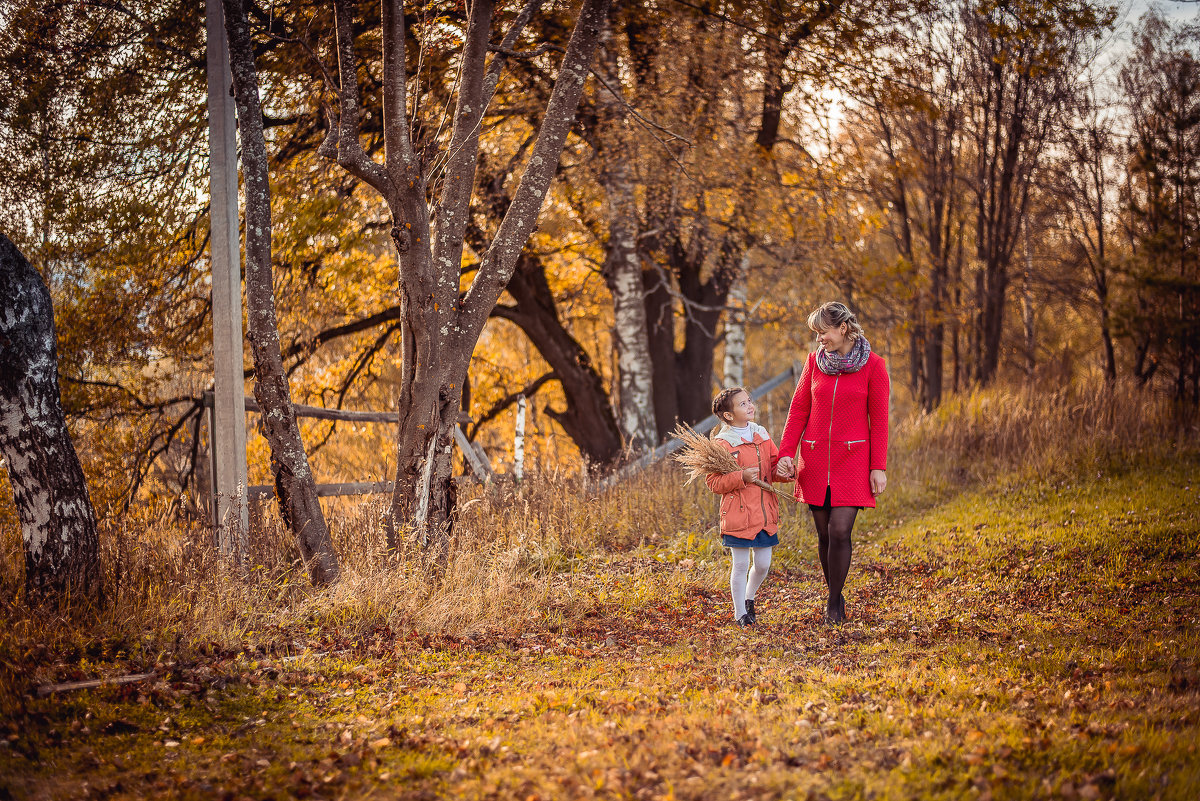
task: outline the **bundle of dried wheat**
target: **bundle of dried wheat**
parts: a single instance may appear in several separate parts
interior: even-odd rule
[[[703,436],[686,423],[679,423],[670,435],[683,443],[685,447],[673,456],[674,460],[685,467],[688,477],[687,483],[711,474],[726,474],[744,469],[728,450],[714,439]],[[771,491],[780,496],[798,502],[792,495],[777,490],[760,477],[752,481],[755,485]]]

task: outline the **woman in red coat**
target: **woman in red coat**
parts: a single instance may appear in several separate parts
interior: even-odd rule
[[[808,357],[794,396],[779,447],[779,474],[786,475],[797,470],[795,496],[809,504],[817,531],[819,555],[829,593],[825,615],[829,623],[841,623],[845,618],[845,603],[842,593],[850,563],[852,549],[851,534],[858,509],[875,506],[875,497],[885,490],[890,383],[884,359],[873,353],[856,316],[842,303],[828,302],[809,315],[808,325],[817,335],[817,350]]]

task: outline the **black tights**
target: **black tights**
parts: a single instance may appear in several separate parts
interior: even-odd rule
[[[851,534],[859,506],[831,507],[829,491],[827,489],[825,506],[810,506],[818,537],[818,551],[831,602],[839,601],[845,583],[851,561],[852,547]]]

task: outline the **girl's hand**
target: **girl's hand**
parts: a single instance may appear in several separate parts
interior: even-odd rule
[[[869,479],[872,495],[876,496],[882,493],[886,487],[887,479],[885,470],[870,470]]]
[[[742,471],[742,476],[745,484],[751,484],[757,477],[759,469],[758,467],[750,467],[752,468],[747,468]]]
[[[795,473],[795,461],[790,457],[783,457],[777,462],[776,473],[783,478],[793,478]]]

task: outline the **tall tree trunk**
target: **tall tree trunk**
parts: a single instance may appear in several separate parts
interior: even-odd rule
[[[538,258],[527,251],[522,254],[507,290],[516,302],[514,306],[497,305],[492,314],[518,325],[558,378],[566,399],[566,409],[561,411],[547,406],[544,411],[560,424],[588,461],[599,467],[611,466],[622,454],[622,439],[603,380],[585,349],[566,329],[559,318],[543,266]]]
[[[974,272],[974,291],[971,327],[969,334],[969,345],[971,362],[970,369],[972,379],[979,384],[982,379],[982,371],[984,332],[984,308],[986,299],[984,270],[980,268]]]
[[[1105,379],[1110,383],[1115,381],[1117,376],[1114,346],[1111,331],[1110,314],[1107,304],[1107,298],[1102,298],[1100,313],[1100,330],[1104,355]]]
[[[957,319],[952,323],[951,336],[951,354],[953,369],[953,375],[952,382],[953,392],[957,394],[962,390],[963,384],[963,370],[961,350],[961,326]]]
[[[667,436],[681,416],[678,401],[678,383],[675,345],[676,335],[674,301],[668,284],[669,278],[662,272],[648,270],[643,273],[643,289],[652,372],[654,378],[653,395],[655,418],[660,438]]]
[[[634,454],[653,446],[657,438],[652,393],[653,387],[645,305],[643,297],[641,260],[637,248],[637,222],[634,190],[627,157],[620,154],[610,154],[614,159],[606,171],[605,190],[611,210],[608,216],[610,224],[608,248],[602,272],[613,300],[614,312],[613,334],[617,351],[620,423],[627,447]]]
[[[929,318],[925,333],[924,368],[925,379],[921,405],[926,412],[932,412],[940,403],[943,390],[946,297],[947,291],[947,255],[945,251],[947,244],[944,239],[936,238],[931,247],[935,254],[933,261],[929,294],[930,307]]]
[[[924,352],[925,346],[923,321],[919,295],[914,295],[909,309],[909,341],[908,346],[910,391],[913,398],[920,403],[924,397],[925,378],[924,371]]]
[[[725,387],[741,386],[745,380],[744,376],[748,290],[749,253],[742,257],[741,268],[733,281],[729,296],[729,301],[725,324],[723,370]]]
[[[684,344],[676,359],[676,381],[677,405],[681,419],[692,422],[702,419],[711,413],[711,392],[714,381],[714,358],[717,342],[716,332],[728,295],[729,288],[742,258],[730,242],[722,250],[717,267],[707,281],[701,281],[701,266],[694,261],[677,270],[680,293],[695,302],[684,310]]]
[[[629,452],[638,453],[653,447],[657,440],[653,401],[653,382],[644,299],[642,295],[642,269],[638,246],[638,217],[631,163],[633,157],[625,104],[612,92],[619,91],[620,77],[610,24],[606,24],[601,35],[601,61],[607,74],[607,87],[598,93],[597,104],[601,119],[600,150],[608,164],[600,175],[608,207],[608,247],[602,272],[613,301],[614,311],[613,335],[617,352],[620,425]]]
[[[281,513],[296,538],[314,584],[324,586],[338,579],[338,561],[316,491],[316,485],[298,427],[281,355],[273,289],[271,207],[268,165],[257,74],[243,0],[223,0],[241,145],[245,223],[246,283],[249,334],[255,370],[254,394],[260,408],[260,426],[270,448],[272,472]]]
[[[1024,232],[1024,253],[1025,267],[1022,278],[1022,316],[1024,336],[1025,356],[1025,371],[1027,380],[1032,381],[1034,376],[1036,365],[1034,318],[1034,311],[1031,282],[1032,278],[1032,256],[1028,221],[1026,221]]]
[[[981,327],[980,350],[978,368],[978,379],[981,384],[987,385],[995,378],[998,367],[1003,334],[1004,316],[1009,282],[1006,262],[997,257],[989,258],[985,272],[981,273],[983,292],[980,314]]]
[[[942,312],[936,308],[931,312],[937,316],[936,321],[927,326],[924,355],[924,390],[922,396],[922,408],[927,412],[933,411],[940,404],[943,380],[943,356],[945,332],[945,324],[941,317]]]
[[[441,189],[432,226],[428,215],[426,166],[412,139],[407,112],[406,33],[402,0],[383,0],[381,17],[383,61],[382,89],[384,156],[382,165],[366,154],[360,139],[360,99],[352,0],[334,0],[340,109],[320,152],[375,189],[386,202],[392,217],[392,236],[399,258],[399,287],[402,323],[402,372],[398,395],[397,474],[387,528],[389,544],[396,547],[402,526],[407,526],[434,561],[444,562],[448,554],[455,491],[452,476],[452,434],[472,352],[535,226],[578,107],[610,0],[586,0],[575,23],[526,166],[492,241],[482,254],[469,290],[460,295],[462,254],[469,223],[479,155],[479,132],[508,54],[542,0],[530,0],[500,42],[490,63],[487,58],[493,11],[492,0],[475,0],[469,7],[469,19],[461,55],[459,83],[450,137],[443,154]]]
[[[952,323],[953,391],[957,394],[965,387],[966,379],[966,373],[961,350],[963,300],[963,277],[964,243],[965,237],[960,225],[953,271],[952,290],[954,316]]]
[[[98,540],[95,517],[82,469],[68,434],[59,391],[56,342],[51,296],[42,278],[6,236],[0,232],[0,455],[4,456],[21,524],[25,566],[26,599],[30,601],[60,603],[76,599],[99,599],[101,592]]]

